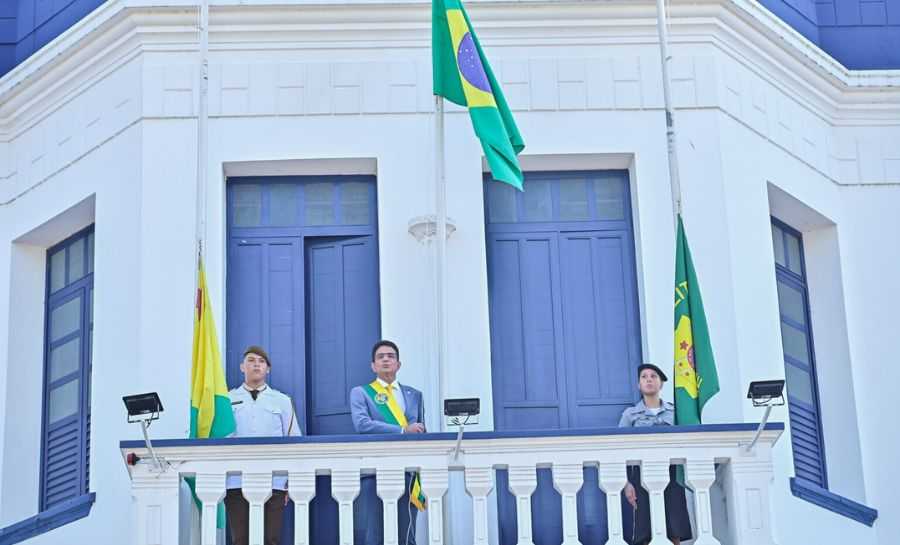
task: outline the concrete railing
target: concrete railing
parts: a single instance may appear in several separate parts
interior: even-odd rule
[[[404,471],[419,470],[426,501],[428,545],[444,544],[445,503],[450,471],[463,471],[466,492],[472,497],[471,536],[458,536],[453,542],[487,545],[491,526],[489,496],[495,483],[494,470],[507,469],[509,490],[516,500],[518,545],[532,544],[531,496],[537,486],[537,468],[551,468],[553,485],[561,497],[563,545],[579,544],[576,496],[583,484],[583,468],[597,468],[598,484],[605,495],[609,544],[623,545],[621,492],[626,483],[626,465],[640,465],[642,482],[649,493],[654,545],[666,544],[663,489],[669,484],[669,464],[683,464],[686,483],[692,490],[696,544],[773,545],[769,513],[769,487],[773,477],[771,447],[784,430],[782,424],[769,424],[751,452],[745,448],[755,434],[755,424],[721,424],[701,426],[514,432],[471,432],[463,438],[461,454],[454,459],[455,434],[339,436],[154,441],[155,453],[164,460],[162,471],[154,464],[142,441],[122,441],[123,457],[135,452],[142,460],[129,466],[135,510],[134,544],[141,545],[176,545],[179,537],[179,502],[180,478],[196,476],[196,494],[202,503],[201,544],[216,545],[216,504],[224,498],[226,473],[242,473],[243,493],[250,506],[250,544],[263,543],[263,505],[271,493],[272,474],[287,475],[294,508],[294,544],[311,545],[309,528],[310,502],[316,492],[316,475],[331,475],[331,492],[338,505],[339,545],[353,545],[353,501],[359,493],[361,475],[377,475],[377,492],[384,504],[385,545],[397,543],[397,501],[404,492]],[[725,496],[727,528],[713,535],[713,506],[709,491],[718,479]]]

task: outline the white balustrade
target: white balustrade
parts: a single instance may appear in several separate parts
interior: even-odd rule
[[[158,440],[153,443],[158,455],[165,458],[165,472],[144,461],[129,467],[135,511],[134,542],[138,545],[177,545],[179,533],[179,511],[179,482],[184,477],[196,477],[196,497],[201,503],[201,544],[214,545],[216,537],[216,506],[225,496],[226,473],[242,474],[242,493],[249,503],[249,543],[263,545],[265,501],[271,496],[272,474],[288,476],[288,492],[294,503],[294,545],[313,545],[310,533],[310,502],[315,495],[316,475],[330,475],[332,495],[338,504],[339,545],[353,545],[353,503],[360,492],[360,478],[375,473],[377,494],[383,501],[385,545],[398,545],[398,500],[403,495],[406,471],[418,470],[427,505],[428,545],[443,545],[446,531],[458,542],[488,545],[491,526],[495,526],[488,503],[498,469],[508,469],[508,489],[496,492],[514,497],[518,519],[513,522],[519,545],[533,545],[532,523],[541,523],[540,515],[531,513],[531,497],[537,487],[537,467],[550,467],[562,504],[563,545],[578,545],[577,495],[582,487],[584,467],[597,467],[600,488],[604,495],[610,545],[623,545],[621,493],[626,484],[626,466],[640,466],[642,484],[649,494],[653,545],[666,544],[664,491],[669,482],[669,464],[683,464],[686,483],[693,491],[696,545],[774,545],[769,518],[769,488],[773,475],[771,448],[782,432],[777,424],[764,431],[753,452],[746,453],[740,445],[748,443],[756,428],[750,424],[690,430],[665,429],[657,433],[627,433],[597,429],[595,434],[557,435],[550,433],[470,433],[463,441],[462,455],[454,457],[455,435],[434,433],[416,440],[357,437],[330,442],[319,438],[301,438],[269,444],[232,439],[200,444],[185,440]],[[472,497],[473,527],[463,536],[460,528],[445,528],[444,502],[451,471],[464,471],[465,492]],[[718,478],[726,495],[728,535],[713,536],[713,507],[709,491]],[[149,458],[142,442],[128,441],[122,443],[123,454],[134,453],[143,459]]]

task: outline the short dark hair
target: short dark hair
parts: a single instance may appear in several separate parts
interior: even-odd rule
[[[246,358],[247,355],[252,353],[263,358],[266,362],[268,367],[271,367],[270,359],[264,349],[259,346],[255,345],[251,345],[246,348],[243,354],[242,359]]]
[[[393,342],[389,340],[378,340],[374,345],[371,352],[371,361],[375,362],[375,356],[378,349],[385,346],[392,348],[396,353],[398,361],[400,357],[399,349],[397,345]]]

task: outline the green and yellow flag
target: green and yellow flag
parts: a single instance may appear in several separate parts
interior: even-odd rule
[[[190,438],[224,437],[234,432],[235,423],[221,359],[215,325],[209,301],[202,258],[198,262],[198,284],[194,324],[192,363]]]
[[[381,385],[378,380],[374,380],[373,382],[363,387],[364,392],[370,397],[382,416],[385,422],[405,428],[408,424],[407,420],[391,390]],[[426,510],[426,497],[422,491],[419,476],[417,473],[413,479],[412,488],[410,495],[410,503],[416,507],[420,512]]]
[[[683,425],[700,424],[702,410],[707,401],[719,391],[718,377],[700,290],[692,260],[681,216],[679,213],[677,227],[674,308],[675,345],[674,350],[674,389],[676,412],[676,424]]]
[[[227,436],[234,432],[236,427],[221,359],[215,325],[210,305],[202,259],[198,258],[198,283],[194,320],[191,386],[190,438],[211,438]],[[224,528],[225,518],[224,510],[220,503],[217,518],[217,528]],[[187,483],[194,489],[194,481],[190,478]]]
[[[524,143],[498,83],[491,69],[460,0],[433,0],[432,37],[433,93],[468,109],[476,135],[480,140],[494,179],[508,183],[519,189],[523,189],[523,175],[516,155],[524,149]]]

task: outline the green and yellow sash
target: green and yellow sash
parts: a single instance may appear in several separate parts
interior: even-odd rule
[[[408,424],[407,420],[391,390],[382,386],[378,379],[363,387],[363,388],[381,414],[385,422],[405,428]],[[418,510],[423,511],[426,509],[426,498],[422,491],[418,473],[416,473],[413,479],[412,488],[410,495],[410,503],[414,505]]]

